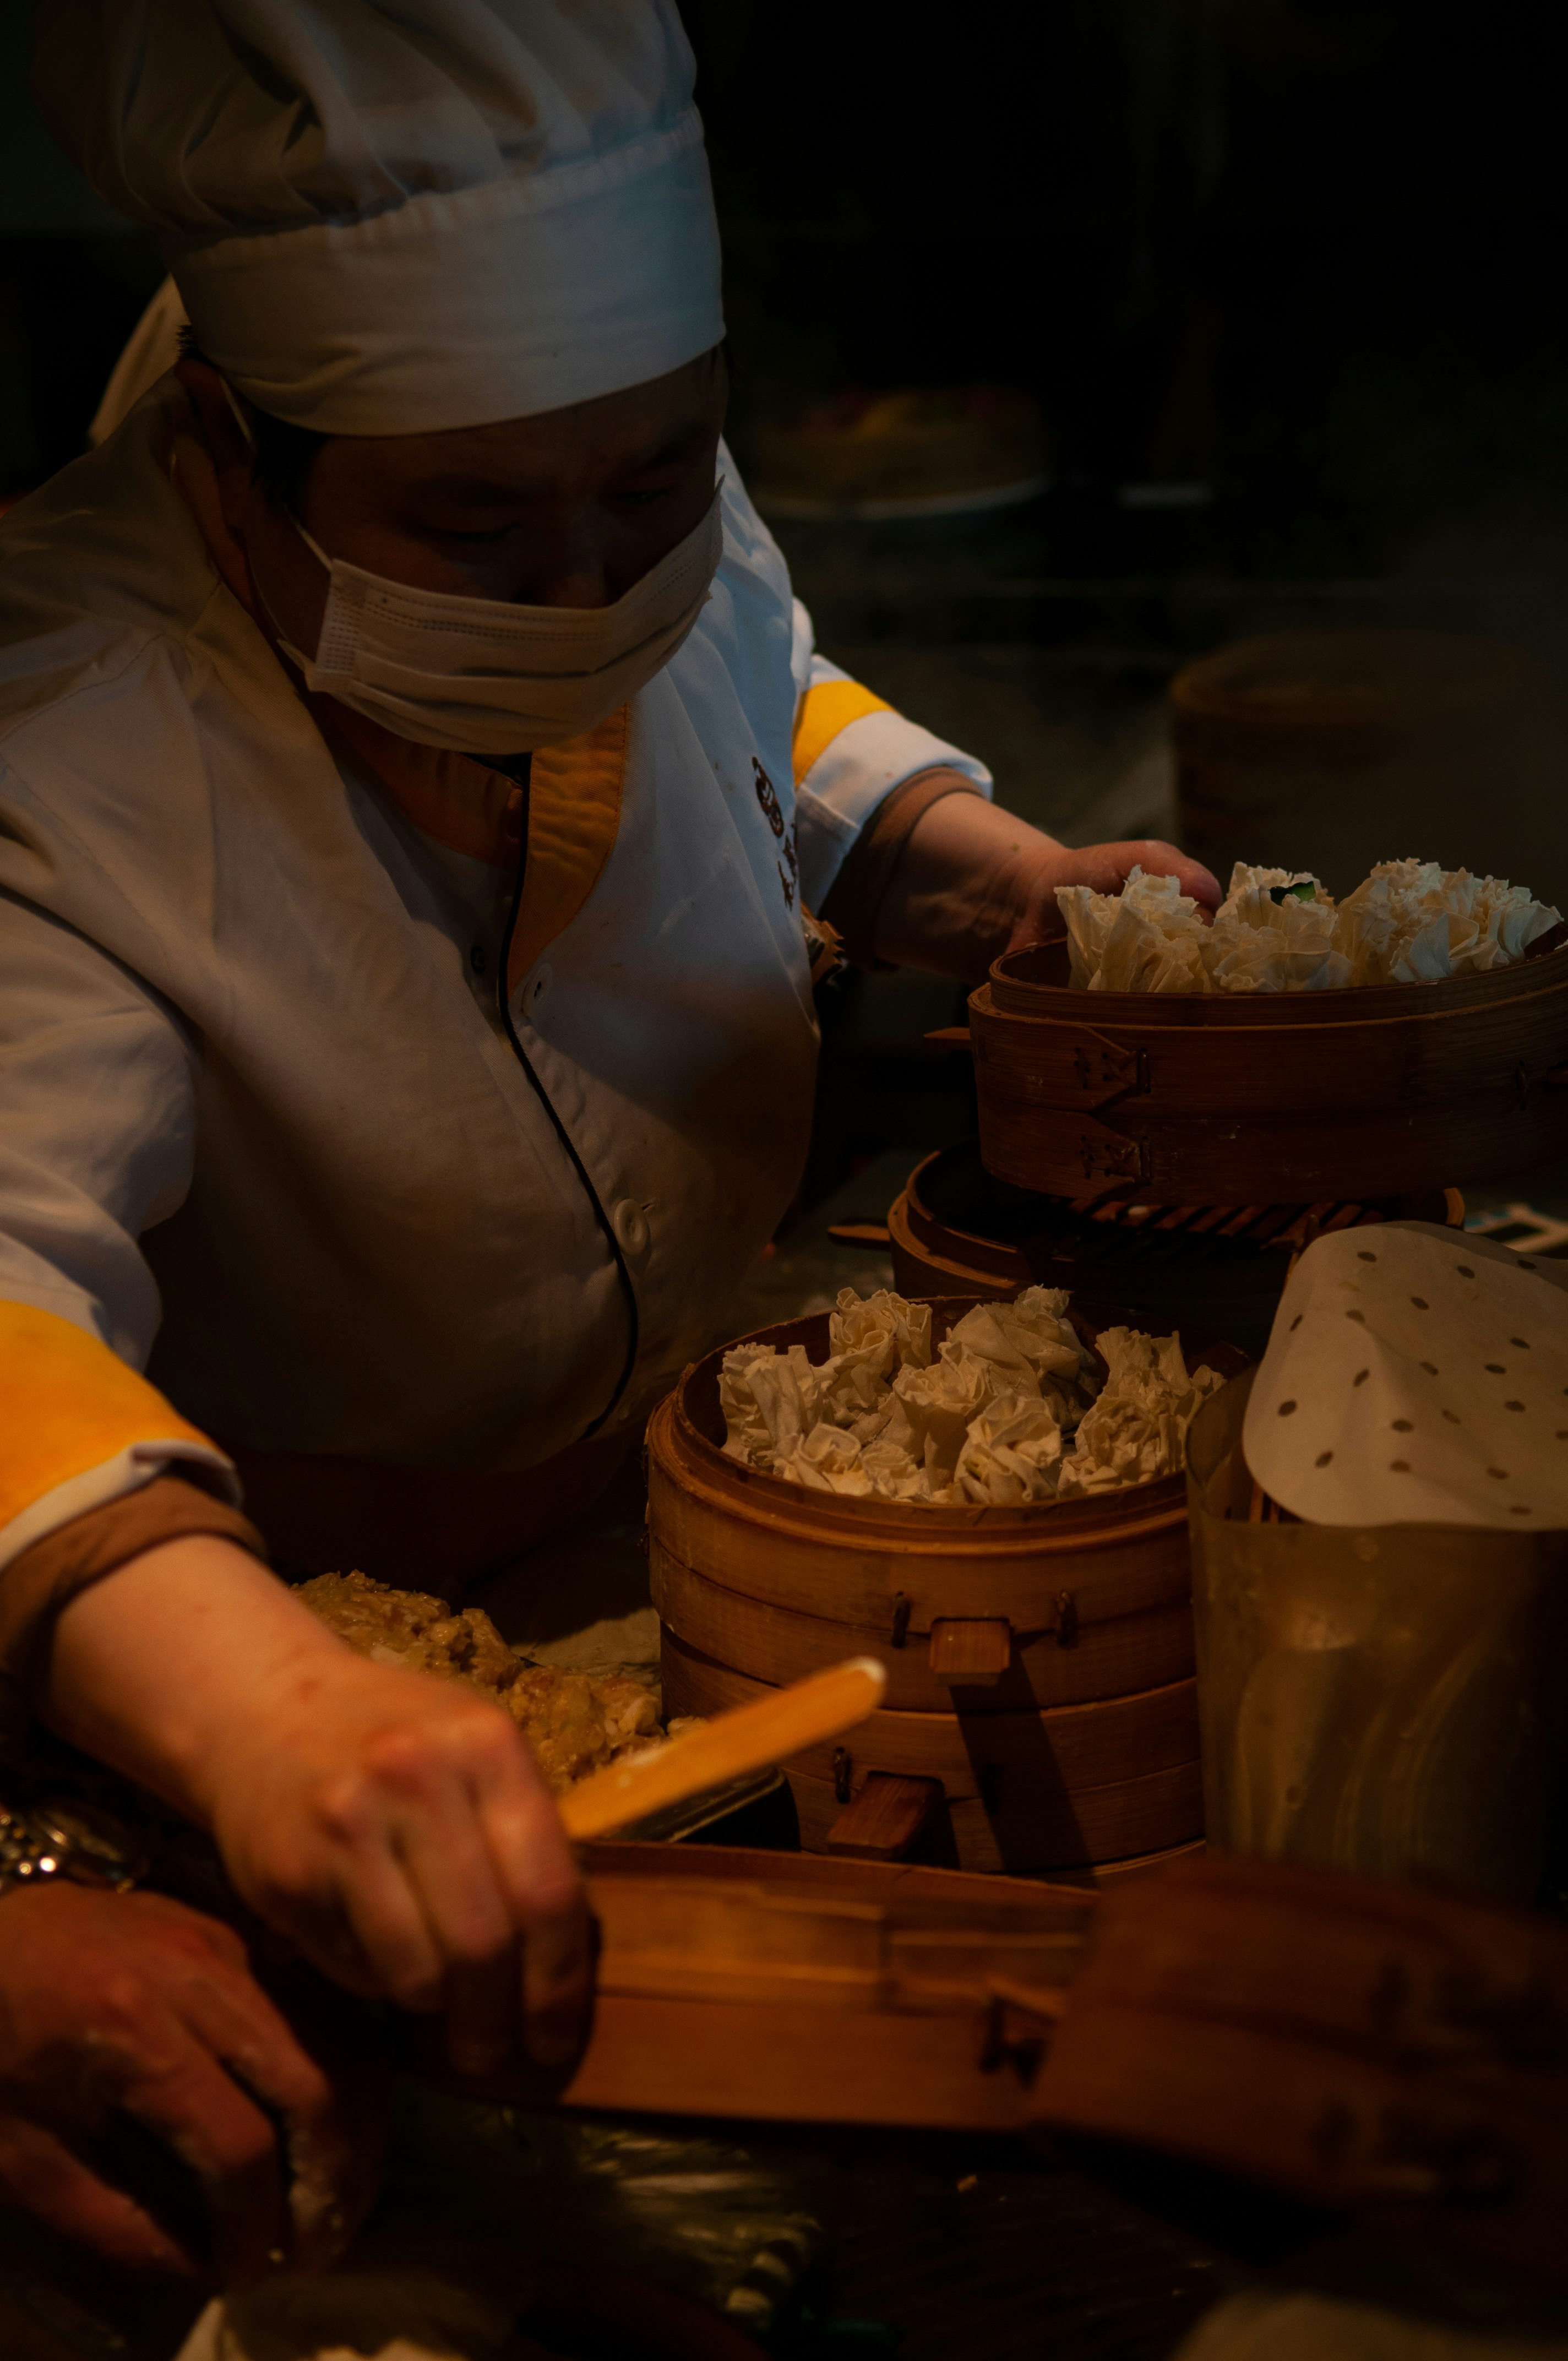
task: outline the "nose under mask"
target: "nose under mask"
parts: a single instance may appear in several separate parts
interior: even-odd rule
[[[314,692],[326,694],[407,740],[444,750],[494,755],[526,752],[586,734],[631,697],[671,661],[696,624],[722,556],[721,483],[697,525],[617,602],[589,609],[520,605],[419,589],[330,557],[293,516],[294,530],[329,575],[328,595],[313,658],[280,635],[279,644]],[[223,388],[247,445],[255,448],[249,423],[225,380]]]
[[[668,664],[692,631],[708,594],[724,546],[718,488],[698,525],[618,600],[597,609],[529,606],[432,591],[400,584],[327,555],[294,519],[295,530],[329,574],[329,589],[314,658],[280,640],[312,690],[326,694],[407,740],[445,750],[497,755],[531,751],[584,735],[622,705]]]

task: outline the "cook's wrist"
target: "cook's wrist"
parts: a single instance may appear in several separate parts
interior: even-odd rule
[[[220,1538],[192,1536],[156,1546],[127,1561],[68,1603],[56,1622],[39,1709],[56,1733],[146,1786],[189,1817],[209,1822],[235,1749],[253,1738],[255,1719],[351,1659],[343,1644],[248,1553]]]
[[[997,895],[1002,915],[988,965],[1009,950],[1055,939],[1066,931],[1053,891],[1059,881],[1069,849],[1039,831],[1031,831],[1029,839],[1020,842],[1011,857]]]

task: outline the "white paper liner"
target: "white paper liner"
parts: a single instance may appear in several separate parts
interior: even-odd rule
[[[1277,1502],[1306,1521],[1330,1524],[1459,1523],[1518,1530],[1568,1529],[1568,1268],[1434,1225],[1413,1223],[1355,1228],[1317,1240],[1288,1279],[1246,1412],[1243,1446],[1251,1473]]]

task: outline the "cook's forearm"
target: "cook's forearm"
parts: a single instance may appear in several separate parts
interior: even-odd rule
[[[1220,884],[1204,866],[1163,840],[1140,839],[1070,849],[1001,808],[975,796],[954,795],[934,804],[921,815],[902,850],[878,906],[872,943],[877,958],[979,983],[995,959],[1024,945],[1053,939],[1065,931],[1056,895],[1060,886],[1085,886],[1099,894],[1117,895],[1134,870],[1173,877],[1201,912],[1211,911],[1220,903]]]
[[[998,807],[974,795],[953,795],[930,806],[912,829],[879,905],[873,944],[878,958],[973,982],[982,979],[992,961],[1008,948],[1025,914],[1037,899],[1037,880],[1052,856],[1063,851],[1055,840]]]
[[[258,1560],[232,1543],[212,1536],[191,1536],[151,1548],[72,1598],[58,1616],[38,1699],[40,1716],[60,1736],[145,1785],[187,1815],[203,1822],[211,1817],[213,1774],[225,1730],[267,1702],[305,1696],[313,1680],[341,1660],[343,1646]]]

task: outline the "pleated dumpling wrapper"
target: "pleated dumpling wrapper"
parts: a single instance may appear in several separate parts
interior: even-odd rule
[[[1561,920],[1558,911],[1506,882],[1411,860],[1380,863],[1353,895],[1338,905],[1311,873],[1234,864],[1224,901],[1208,927],[1173,878],[1152,878],[1135,867],[1120,895],[1102,895],[1082,886],[1057,888],[1057,900],[1068,929],[1072,984],[1101,992],[1256,993],[1434,981],[1511,963]]]
[[[1139,1482],[1181,1468],[1187,1423],[1215,1379],[1206,1369],[1189,1374],[1176,1336],[1156,1340],[1122,1328],[1106,1332],[1100,1343],[1112,1374],[1102,1392],[1095,1360],[1072,1326],[1064,1292],[1032,1287],[1012,1302],[979,1302],[960,1317],[932,1356],[929,1307],[883,1290],[864,1301],[845,1289],[829,1321],[830,1359],[815,1367],[798,1344],[784,1350],[753,1342],[733,1346],[724,1356],[719,1381],[729,1456],[808,1489],[915,1506],[959,1503],[1014,1507]]]
[[[1340,904],[1335,938],[1350,962],[1350,981],[1357,984],[1434,981],[1454,974],[1480,972],[1518,961],[1532,942],[1560,921],[1559,912],[1534,900],[1527,889],[1464,871],[1444,872],[1439,864],[1406,860],[1378,864],[1367,880]]]
[[[1079,1423],[1073,1453],[1062,1462],[1058,1487],[1061,1498],[1089,1495],[1179,1472],[1184,1466],[1186,1430],[1204,1400],[1224,1382],[1216,1370],[1202,1366],[1189,1372],[1177,1334],[1157,1339],[1124,1327],[1102,1329],[1096,1341],[1109,1372],[1097,1400]]]
[[[1194,899],[1182,895],[1176,879],[1149,875],[1135,866],[1120,895],[1099,895],[1087,886],[1057,887],[1056,898],[1068,929],[1072,984],[1080,989],[1120,992],[1202,992],[1209,989],[1201,957],[1206,930]]]
[[[1288,1279],[1248,1403],[1243,1445],[1249,1470],[1270,1497],[1302,1520],[1327,1524],[1447,1523],[1530,1530],[1568,1528],[1568,1267],[1431,1224],[1395,1223],[1322,1236],[1306,1251]]]

